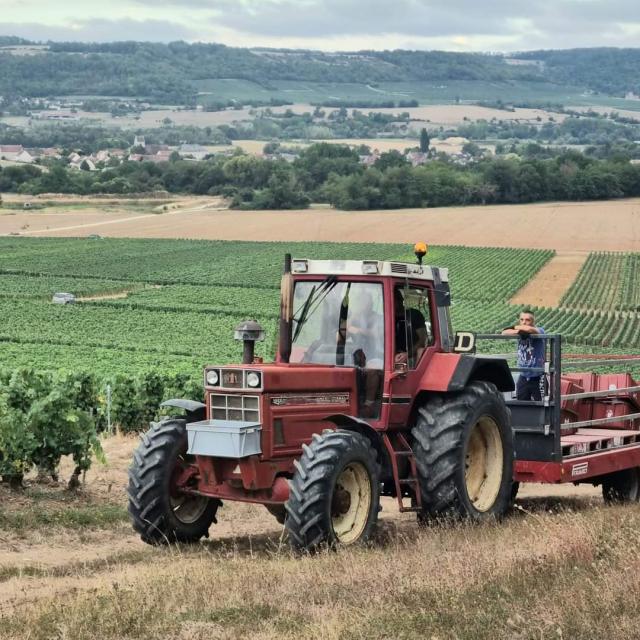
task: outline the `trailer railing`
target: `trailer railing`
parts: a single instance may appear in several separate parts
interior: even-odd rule
[[[618,367],[630,364],[640,365],[640,356],[616,357],[607,356],[599,358],[593,356],[569,358],[562,357],[562,337],[558,334],[531,334],[527,338],[545,341],[543,366],[536,367],[508,366],[513,374],[536,373],[547,382],[540,386],[544,392],[540,401],[522,400],[507,397],[507,403],[511,411],[516,445],[516,457],[521,459],[560,460],[562,450],[561,437],[564,432],[622,422],[631,424],[640,418],[640,411],[625,415],[566,422],[566,414],[563,422],[562,406],[565,401],[602,398],[615,398],[626,394],[640,392],[640,385],[568,394],[561,394],[562,371],[588,370],[594,367]],[[512,334],[476,334],[476,346],[479,341],[517,341],[521,336]],[[516,358],[516,350],[509,353],[481,353],[485,357],[506,359],[508,363]]]
[[[562,336],[558,334],[531,334],[527,337],[533,340],[540,340],[544,342],[544,363],[538,367],[521,367],[516,364],[508,366],[512,374],[536,374],[547,382],[541,386],[541,400],[519,400],[515,397],[505,398],[511,411],[516,453],[516,459],[548,461],[559,461],[561,457],[561,410]],[[479,341],[517,341],[521,338],[516,334],[476,334],[476,350]],[[509,353],[482,353],[483,357],[490,357],[510,360],[514,360],[517,354],[515,349]]]

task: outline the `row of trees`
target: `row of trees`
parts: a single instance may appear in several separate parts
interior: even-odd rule
[[[503,140],[529,140],[541,142],[561,144],[594,145],[608,144],[631,141],[640,139],[640,118],[634,123],[621,123],[608,118],[599,117],[595,114],[591,117],[569,117],[560,122],[548,122],[539,125],[522,123],[511,121],[494,120],[490,121],[482,120],[459,126],[457,130],[458,135],[474,140],[498,139]]]
[[[62,164],[54,163],[45,172],[33,166],[13,166],[0,169],[0,190],[35,194],[53,192],[88,194],[103,193],[123,194],[156,191],[220,195],[231,198],[232,206],[242,208],[279,209],[306,207],[310,202],[326,202],[343,209],[398,208],[497,203],[522,203],[546,200],[585,200],[640,196],[640,167],[626,161],[597,160],[576,152],[565,152],[553,158],[482,158],[463,166],[452,163],[444,157],[413,168],[399,152],[383,153],[371,168],[363,165],[357,152],[345,145],[319,143],[306,148],[293,163],[239,154],[232,157],[215,157],[198,163],[176,159],[162,164],[130,162],[95,172],[69,170]]]
[[[81,123],[67,123],[41,124],[25,129],[7,126],[0,123],[0,141],[3,145],[19,144],[25,147],[54,147],[81,151],[88,154],[103,149],[121,148],[125,149],[130,146],[135,135],[144,136],[147,144],[163,144],[174,146],[184,143],[208,145],[229,144],[230,140],[220,128],[214,127],[179,126],[175,125],[150,129],[140,128],[134,132],[116,127],[109,127],[97,125],[88,126]]]

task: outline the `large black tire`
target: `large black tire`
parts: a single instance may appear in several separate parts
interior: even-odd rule
[[[222,505],[220,500],[180,493],[173,486],[174,475],[192,459],[187,454],[186,420],[171,418],[158,423],[153,423],[150,429],[142,436],[140,444],[134,453],[133,461],[129,471],[129,483],[128,488],[129,504],[128,508],[134,529],[139,533],[143,541],[152,545],[180,542],[193,543],[207,535],[210,525],[215,522],[217,509]]]
[[[423,512],[420,519],[431,517],[463,517],[478,521],[501,517],[511,505],[514,448],[510,414],[502,396],[493,384],[481,381],[470,383],[462,392],[431,398],[418,409],[417,419],[412,431],[413,445],[421,492]]]
[[[303,454],[295,464],[296,472],[290,482],[290,496],[285,506],[287,514],[285,525],[288,531],[290,543],[294,549],[313,552],[320,548],[352,545],[366,542],[374,532],[380,506],[380,472],[375,451],[365,436],[345,430],[336,430],[314,435],[310,444],[303,446]]]
[[[609,474],[602,479],[602,491],[605,502],[613,504],[620,504],[640,501],[640,468],[635,467]]]

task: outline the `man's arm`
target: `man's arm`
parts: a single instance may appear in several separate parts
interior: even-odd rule
[[[522,332],[530,334],[540,334],[541,332],[537,327],[528,325],[515,325],[513,329],[513,333],[520,333]]]

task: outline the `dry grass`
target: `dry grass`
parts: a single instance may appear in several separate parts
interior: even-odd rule
[[[90,589],[47,597],[5,620],[4,631],[9,638],[244,638],[538,638],[635,638],[639,614],[636,595],[640,587],[637,532],[640,521],[639,508],[593,509],[578,512],[544,513],[512,518],[504,525],[437,527],[425,531],[387,526],[384,534],[374,547],[298,558],[279,548],[277,536],[207,543],[195,549],[157,549],[143,562],[139,556],[126,559],[99,576],[83,568]]]
[[[124,519],[126,471],[136,439],[117,437],[104,441],[110,465],[93,467],[79,496],[71,497],[59,488],[32,486],[24,496],[2,495],[4,518],[0,519],[0,612],[3,616],[0,637],[16,639],[175,638],[327,638],[606,638],[637,638],[640,536],[640,506],[604,508],[596,490],[566,487],[548,489],[563,497],[542,498],[542,487],[524,487],[518,509],[503,523],[482,526],[440,525],[420,530],[410,514],[397,514],[394,502],[386,499],[378,538],[371,547],[299,557],[290,554],[281,528],[263,508],[235,503],[224,505],[210,539],[194,547],[149,548],[137,539]],[[104,514],[119,508],[121,517],[110,519]],[[65,514],[52,521],[39,512]],[[26,518],[27,526],[14,528],[18,517]],[[76,526],[88,512],[94,516]]]

